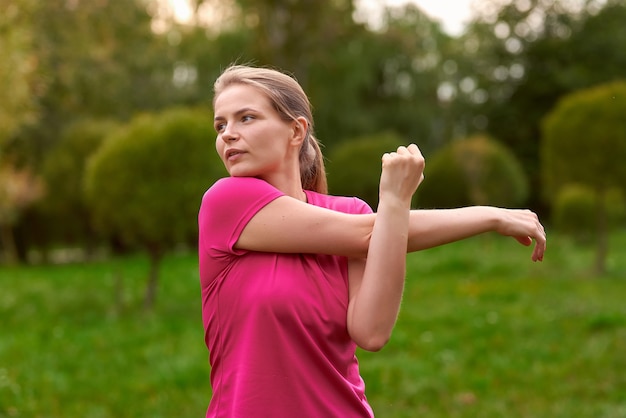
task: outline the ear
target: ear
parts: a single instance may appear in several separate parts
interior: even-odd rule
[[[303,117],[299,117],[293,122],[292,129],[292,143],[295,145],[300,145],[304,142],[309,126],[308,121]]]

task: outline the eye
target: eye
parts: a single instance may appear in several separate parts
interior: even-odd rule
[[[217,123],[219,124],[215,124],[214,128],[218,133],[224,130],[225,126],[225,123]]]
[[[254,116],[250,115],[246,115],[242,117],[242,122],[245,122],[255,119]]]

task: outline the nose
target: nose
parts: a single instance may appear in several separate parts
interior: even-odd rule
[[[224,142],[231,142],[237,139],[238,138],[238,134],[234,131],[230,125],[226,125],[223,130],[221,134],[221,137]]]

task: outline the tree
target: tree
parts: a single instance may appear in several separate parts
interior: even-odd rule
[[[35,2],[31,0],[22,0],[18,1],[0,0],[0,87],[0,104],[0,151],[9,138],[13,135],[26,123],[32,123],[36,120],[37,114],[36,104],[37,92],[41,93],[43,85],[40,78],[37,78],[38,64],[34,51],[33,39],[34,35],[32,23],[30,17]]]
[[[555,228],[559,231],[570,236],[577,242],[583,244],[593,243],[596,232],[596,212],[597,202],[595,191],[589,187],[577,184],[568,184],[561,187],[557,195],[551,198],[552,204],[552,221]],[[609,228],[618,227],[623,220],[626,212],[625,207],[624,195],[619,188],[614,188],[607,191],[603,198],[607,200],[601,204],[607,209],[607,219]]]
[[[45,89],[37,97],[36,104],[39,117],[38,123],[23,131],[11,145],[11,152],[34,166],[40,165],[46,154],[55,144],[65,126],[76,120],[89,117],[115,119],[125,121],[140,111],[160,109],[176,101],[178,91],[172,80],[174,71],[175,51],[165,37],[154,33],[151,25],[152,21],[143,0],[69,1],[62,0],[30,1],[32,7],[25,12],[25,5],[30,0],[18,0],[17,8],[28,16],[33,29],[30,34],[31,58],[37,69],[36,87],[45,82]]]
[[[4,250],[6,261],[11,264],[17,263],[19,259],[13,233],[13,228],[18,222],[23,211],[41,197],[43,193],[43,188],[40,180],[27,168],[18,169],[13,165],[5,163],[0,166],[0,243]]]
[[[626,82],[613,82],[566,95],[546,117],[542,126],[541,162],[546,198],[551,199],[566,185],[574,183],[589,187],[595,192],[597,242],[595,268],[597,273],[602,274],[606,269],[606,259],[608,251],[608,237],[606,195],[614,188],[626,193],[626,129]]]
[[[486,136],[475,136],[455,141],[438,151],[429,161],[425,170],[426,179],[417,191],[418,204],[423,207],[456,207],[472,205],[517,206],[523,204],[528,196],[528,181],[518,160],[504,145]]]
[[[47,226],[44,231],[39,231],[40,235],[47,235],[43,241],[54,241],[54,244],[77,244],[89,250],[94,248],[96,244],[96,236],[90,217],[90,211],[83,192],[83,180],[85,175],[86,163],[90,156],[96,152],[106,137],[112,133],[117,127],[117,123],[106,120],[85,119],[74,123],[65,128],[59,141],[47,155],[42,168],[42,173],[47,189],[55,192],[47,194],[38,206],[40,214],[45,219],[43,223]]]
[[[622,77],[626,66],[626,24],[626,4],[620,0],[567,2],[540,0],[516,1],[479,1],[479,17],[469,28],[468,32],[460,41],[467,51],[463,54],[465,65],[460,68],[459,81],[467,80],[468,92],[458,97],[474,105],[467,107],[471,111],[465,116],[457,119],[465,123],[470,131],[484,131],[504,142],[522,162],[534,191],[541,188],[539,153],[541,132],[541,121],[563,95]],[[531,206],[543,211],[545,202],[541,200],[541,192],[532,196]]]
[[[445,60],[440,51],[453,41],[415,5],[389,9],[384,18],[384,26],[374,29],[354,19],[354,3],[347,0],[309,0],[296,2],[289,0],[233,0],[229,2],[214,0],[196,0],[199,11],[209,6],[213,11],[220,7],[229,8],[228,25],[221,24],[222,30],[216,35],[212,27],[191,31],[190,36],[183,36],[180,48],[185,62],[197,70],[196,99],[212,97],[210,87],[222,68],[234,61],[278,68],[293,73],[309,95],[315,111],[315,129],[322,142],[330,149],[344,141],[381,131],[394,131],[405,138],[411,138],[427,151],[447,141],[447,122],[437,92],[442,64]]]
[[[396,150],[399,145],[403,145],[403,139],[394,133],[381,133],[374,135],[356,138],[336,146],[328,156],[328,175],[329,191],[333,194],[359,197],[369,204],[372,208],[376,209],[379,197],[379,183],[381,171],[381,158],[384,153]]]
[[[224,173],[222,165],[218,160],[211,141],[213,129],[212,122],[206,112],[180,109],[175,109],[155,114],[142,114],[107,138],[102,146],[91,158],[87,168],[85,188],[97,227],[102,231],[116,234],[127,244],[141,247],[149,254],[150,268],[144,303],[146,308],[150,308],[155,300],[160,261],[167,250],[177,245],[197,242],[197,213],[203,192],[219,177]]]

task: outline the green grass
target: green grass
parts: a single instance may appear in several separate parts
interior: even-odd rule
[[[408,256],[408,282],[400,316],[390,343],[379,353],[359,352],[362,373],[377,417],[626,417],[626,258],[621,255],[626,247],[626,234],[614,234],[608,275],[597,279],[589,276],[594,253],[574,246],[566,240],[552,239],[544,263],[531,263],[530,252],[513,241],[493,236],[477,238]],[[85,264],[0,267],[0,417],[202,417],[210,397],[209,370],[201,323],[199,287],[195,254],[170,255],[164,262],[156,309],[151,313],[142,312],[141,301],[148,261],[140,256],[105,262]]]

